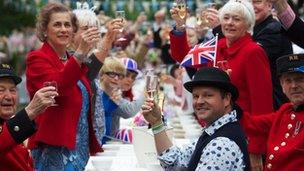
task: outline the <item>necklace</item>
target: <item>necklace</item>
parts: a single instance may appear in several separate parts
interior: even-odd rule
[[[62,61],[67,61],[68,59],[67,55],[65,53],[65,55],[58,58]]]

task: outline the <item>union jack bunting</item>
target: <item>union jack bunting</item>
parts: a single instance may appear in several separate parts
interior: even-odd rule
[[[212,63],[214,67],[216,59],[216,54],[218,37],[219,36],[215,36],[215,37],[208,41],[207,42],[196,45],[190,50],[181,63],[182,66],[186,67],[199,68],[207,64],[208,63],[212,62]]]
[[[132,143],[133,137],[133,133],[131,129],[127,128],[122,128],[124,129],[121,129],[116,133],[115,138],[119,139],[126,143]]]

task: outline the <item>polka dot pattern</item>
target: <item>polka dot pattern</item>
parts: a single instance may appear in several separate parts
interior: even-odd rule
[[[245,164],[243,158],[243,154],[241,150],[237,144],[233,141],[228,138],[224,137],[217,137],[209,142],[203,150],[202,155],[198,164],[196,171],[215,171],[219,170],[232,171],[241,171],[245,169]],[[183,170],[187,167],[196,145],[197,141],[193,142],[182,148],[174,146],[160,154],[158,157],[163,168],[168,171]],[[231,113],[227,114],[220,118],[204,130],[207,134],[211,135],[215,133],[219,128],[228,123],[236,121],[236,112],[232,111]]]

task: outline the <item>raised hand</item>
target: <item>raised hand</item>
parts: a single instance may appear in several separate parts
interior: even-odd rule
[[[216,26],[220,25],[219,17],[218,12],[218,10],[214,8],[207,8],[205,13],[206,17],[206,18],[208,21],[208,27],[213,28],[218,27]]]
[[[101,38],[101,36],[100,32],[97,27],[89,27],[85,32],[81,33],[81,41],[79,45],[76,50],[76,52],[81,53],[79,54],[87,55],[88,52],[94,48],[98,41],[99,42]]]
[[[181,28],[185,25],[186,21],[186,19],[187,17],[182,18],[178,15],[179,9],[177,6],[173,6],[172,9],[170,9],[171,18],[175,21],[176,25],[176,28],[179,30],[183,30],[186,28]]]
[[[142,114],[147,122],[149,122],[152,126],[157,124],[161,122],[162,122],[161,115],[160,107],[158,106],[152,98],[146,98],[145,102],[144,103],[141,108],[142,112]]]
[[[33,120],[36,116],[45,111],[45,109],[46,109],[54,104],[54,96],[58,96],[58,94],[55,87],[51,86],[47,86],[40,89],[35,93],[33,98],[30,102],[25,109],[30,119]]]

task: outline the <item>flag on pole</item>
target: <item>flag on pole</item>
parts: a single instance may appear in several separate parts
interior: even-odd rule
[[[218,37],[217,34],[215,37],[208,41],[207,42],[196,45],[190,50],[181,63],[182,66],[187,67],[198,68],[203,66],[208,63],[212,62],[213,66],[215,66],[216,60],[216,54]]]

